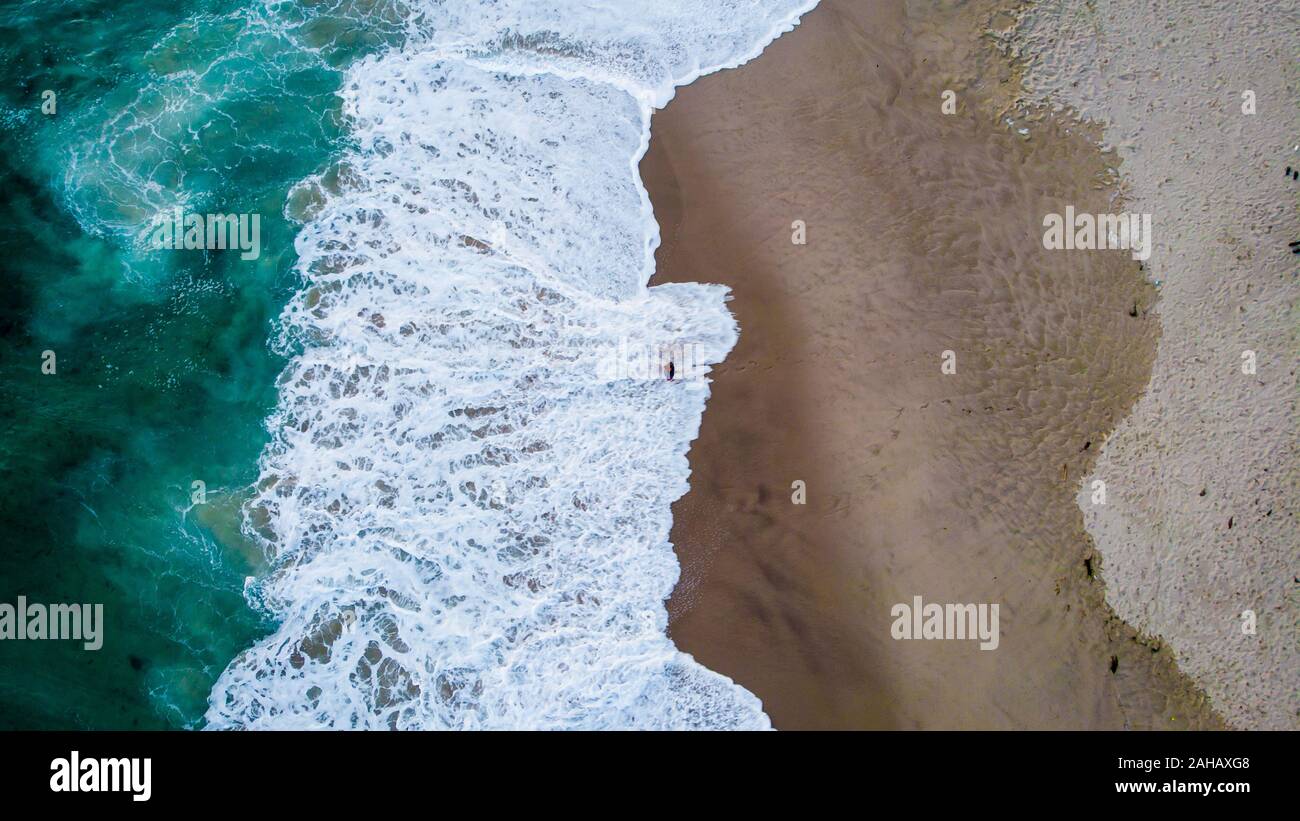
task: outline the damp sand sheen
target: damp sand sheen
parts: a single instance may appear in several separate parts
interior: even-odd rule
[[[1214,728],[1224,721],[1201,687],[1216,674],[1200,659],[1190,680],[1162,640],[1136,631],[1107,602],[1114,539],[1095,547],[1078,500],[1108,439],[1144,395],[1162,339],[1156,288],[1131,250],[1050,250],[1042,243],[1044,214],[1152,212],[1149,202],[1129,202],[1119,161],[1092,130],[1044,104],[1025,108],[1016,27],[1024,4],[989,0],[665,0],[653,3],[414,0],[393,4],[216,3],[205,14],[141,0],[92,35],[55,1],[14,6],[35,36],[2,44],[13,88],[39,87],[50,35],[73,54],[58,117],[0,110],[8,188],[6,245],[15,283],[0,318],[7,412],[0,519],[12,541],[1,576],[34,601],[104,601],[103,648],[88,654],[67,642],[0,643],[0,727],[441,729]],[[248,253],[202,254],[174,240],[148,249],[137,240],[163,217],[188,213],[249,216]],[[58,348],[57,381],[17,367]],[[671,384],[653,353],[678,350]]]
[[[272,561],[248,594],[277,617],[277,631],[236,658],[212,689],[209,727],[930,728],[1215,728],[1224,722],[1160,639],[1137,633],[1106,604],[1102,565],[1075,498],[1103,443],[1144,392],[1161,332],[1141,251],[1053,252],[1040,241],[1044,214],[1124,212],[1116,160],[1075,120],[1019,105],[1020,66],[1005,54],[1016,5],[987,2],[775,3],[660,4],[636,27],[577,5],[560,17],[519,4],[431,11],[429,30],[347,67],[341,98],[353,145],[329,171],[294,188],[304,226],[296,244],[305,289],[281,317],[286,333],[308,343],[286,368],[251,510]],[[691,339],[707,380],[591,379],[609,350],[630,338],[655,346]],[[893,605],[920,601],[972,603],[984,642],[902,641],[889,630]],[[947,89],[959,100],[951,116],[936,111]],[[806,490],[806,505],[786,503],[794,481]]]
[[[647,146],[651,111],[699,75],[742,64],[794,25],[809,3],[749,2],[626,4],[618,12],[574,2],[553,10],[530,3],[422,5],[418,28],[403,45],[351,64],[340,92],[351,144],[330,171],[303,182],[291,196],[306,220],[295,244],[304,289],[283,312],[283,332],[304,344],[279,380],[279,398],[251,509],[272,560],[247,594],[274,614],[278,628],[232,661],[214,686],[206,723],[209,728],[544,729],[767,729],[770,721],[752,692],[678,651],[667,637],[666,601],[680,573],[668,538],[671,502],[688,490],[686,453],[708,396],[707,380],[599,379],[601,368],[624,339],[656,347],[690,339],[702,368],[722,361],[736,341],[722,286],[682,283],[647,289],[658,234],[636,166]]]
[[[748,66],[701,79],[681,92],[653,121],[651,147],[642,167],[663,233],[655,282],[698,281],[728,284],[740,330],[738,345],[713,373],[713,390],[691,458],[691,492],[674,505],[673,541],[684,569],[670,604],[670,634],[680,648],[756,693],[776,728],[1207,728],[1222,721],[1158,641],[1136,633],[1108,610],[1096,553],[1075,498],[1104,438],[1134,404],[1150,375],[1160,325],[1150,312],[1157,295],[1128,251],[1049,252],[1041,242],[1045,213],[1117,211],[1115,161],[1069,121],[1045,115],[1016,120],[1017,71],[988,45],[1015,22],[994,3],[853,3],[828,0]],[[982,652],[974,642],[899,641],[890,635],[890,607],[920,594],[929,602],[1000,602],[1001,642],[996,652]],[[950,117],[939,114],[944,89],[956,89],[959,105]],[[806,505],[790,503],[795,480],[806,484]],[[792,221],[806,224],[806,245],[792,243]],[[942,352],[955,352],[956,373],[941,373]]]

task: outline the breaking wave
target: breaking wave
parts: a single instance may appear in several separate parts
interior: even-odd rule
[[[704,364],[722,361],[738,335],[720,286],[677,284],[647,288],[659,232],[636,167],[648,144],[651,110],[668,102],[675,86],[752,58],[812,5],[802,0],[551,3],[548,11],[519,1],[411,3],[399,8],[407,30],[403,44],[350,66],[341,95],[353,145],[329,170],[298,185],[289,206],[304,224],[296,243],[304,289],[283,314],[280,345],[297,352],[284,374],[247,526],[265,545],[272,571],[247,585],[248,598],[273,613],[280,628],[233,661],[213,688],[207,719],[212,728],[764,728],[770,725],[754,695],[676,650],[668,638],[665,602],[680,573],[668,536],[671,503],[687,491],[687,448],[698,432],[708,381],[622,378],[601,365],[630,340],[650,347],[691,342]],[[396,4],[376,3],[391,19]]]

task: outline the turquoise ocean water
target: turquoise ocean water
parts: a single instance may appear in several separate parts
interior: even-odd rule
[[[245,577],[258,572],[259,552],[240,535],[239,508],[256,468],[283,358],[271,351],[276,317],[293,289],[293,224],[283,216],[290,186],[325,167],[341,142],[337,93],[343,66],[392,39],[373,3],[361,13],[349,3],[172,2],[168,0],[34,0],[0,4],[0,267],[0,601],[103,603],[105,644],[95,653],[69,641],[0,641],[0,728],[147,728],[199,726],[212,683],[235,655],[273,627],[242,598]],[[261,219],[261,257],[243,261],[237,251],[156,251],[141,246],[139,232],[155,212],[178,204],[193,212],[258,213]],[[43,352],[54,351],[55,374],[42,373]],[[205,504],[192,504],[196,480],[207,488]],[[54,92],[54,113],[42,113],[48,90]]]
[[[659,231],[637,170],[653,111],[699,75],[744,63],[796,22],[811,0],[201,0],[182,4],[157,0],[0,0],[0,258],[5,274],[0,314],[0,602],[102,604],[106,622],[100,651],[69,641],[0,640],[0,728],[195,728],[763,728],[771,725],[754,695],[683,654],[668,639],[666,601],[681,572],[669,541],[672,502],[688,490],[688,451],[709,394],[705,376],[673,383],[608,365],[629,349],[690,345],[702,367],[722,361],[737,339],[722,287],[687,282],[648,288]],[[149,245],[158,218],[178,212],[258,217],[261,252],[249,260],[236,249],[160,250]]]

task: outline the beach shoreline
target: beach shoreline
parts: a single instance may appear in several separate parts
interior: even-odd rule
[[[1294,141],[1296,73],[1282,70],[1300,39],[1300,5],[1247,0],[1190,9],[1174,4],[1107,0],[1086,11],[1055,0],[1046,0],[1029,9],[1015,38],[1026,63],[1025,96],[1102,126],[1100,137],[1119,156],[1129,207],[1155,217],[1155,244],[1146,271],[1162,292],[1156,309],[1163,331],[1150,384],[1139,403],[1106,442],[1090,481],[1106,481],[1112,496],[1104,507],[1079,498],[1088,529],[1097,543],[1109,602],[1131,624],[1165,640],[1184,670],[1203,686],[1231,725],[1244,729],[1300,728],[1300,641],[1300,590],[1295,583],[1300,546],[1296,525],[1300,430],[1297,426],[1297,318],[1300,288],[1287,242],[1300,234],[1295,182],[1283,172],[1300,164]]]
[[[674,505],[673,543],[683,570],[669,606],[671,636],[679,648],[758,695],[777,728],[1023,728],[1220,727],[1223,723],[1161,645],[1136,633],[1110,611],[1075,496],[1107,433],[1126,415],[1147,382],[1159,329],[1149,312],[1156,295],[1127,252],[1063,254],[1041,248],[1041,215],[1070,205],[1108,211],[1115,191],[1112,162],[1068,119],[1004,123],[1003,107],[1019,90],[1015,66],[994,58],[995,28],[1014,25],[1013,4],[973,3],[946,14],[934,3],[831,3],[822,3],[750,64],[696,80],[653,117],[651,142],[640,168],[662,231],[654,283],[692,281],[727,284],[741,332],[737,348],[712,372],[712,393],[689,457],[691,491]],[[999,604],[1001,645],[990,653],[969,642],[900,641],[890,635],[890,607],[919,595],[926,601]],[[940,109],[947,89],[954,92],[955,113]],[[947,353],[956,359],[955,374],[940,370]]]

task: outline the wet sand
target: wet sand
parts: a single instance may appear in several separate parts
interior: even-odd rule
[[[1027,14],[1017,38],[1032,61],[1025,84],[1032,97],[1065,106],[1103,127],[1102,138],[1117,149],[1132,209],[1153,214],[1156,240],[1147,273],[1162,284],[1157,309],[1162,331],[1151,383],[1133,412],[1106,442],[1094,474],[1109,483],[1112,499],[1103,507],[1081,502],[1088,530],[1097,542],[1109,602],[1130,623],[1165,639],[1182,669],[1203,687],[1232,726],[1249,729],[1300,729],[1300,528],[1300,434],[1297,381],[1300,280],[1288,243],[1300,237],[1299,182],[1284,171],[1300,167],[1300,152],[1295,145],[1297,78],[1292,66],[1300,32],[1300,4],[1294,0],[1238,0],[1193,6],[1158,0],[1101,0],[1085,12],[1062,0],[1042,0]],[[1243,372],[1245,351],[1253,352],[1254,373]]]
[[[713,393],[690,453],[692,490],[675,505],[673,537],[683,576],[669,604],[671,635],[680,648],[758,694],[777,728],[1084,728],[1220,726],[1220,721],[1160,643],[1139,636],[1109,611],[1076,495],[1104,438],[1135,404],[1150,374],[1159,328],[1151,309],[1155,293],[1127,251],[1055,252],[1042,249],[1042,216],[1071,204],[1081,211],[1113,212],[1115,164],[1069,121],[1003,122],[1002,115],[1020,80],[992,47],[1013,20],[987,3],[828,2],[748,65],[697,80],[655,116],[643,173],[662,231],[656,280],[728,284],[741,330],[739,344],[713,374]],[[971,641],[898,641],[890,637],[890,607],[919,595],[927,602],[1000,604],[1000,647],[988,652]],[[943,90],[957,92],[956,114],[941,113]],[[806,245],[791,243],[794,220],[806,223]],[[941,374],[943,351],[956,354],[956,374]],[[792,503],[794,481],[806,482],[807,504]]]

